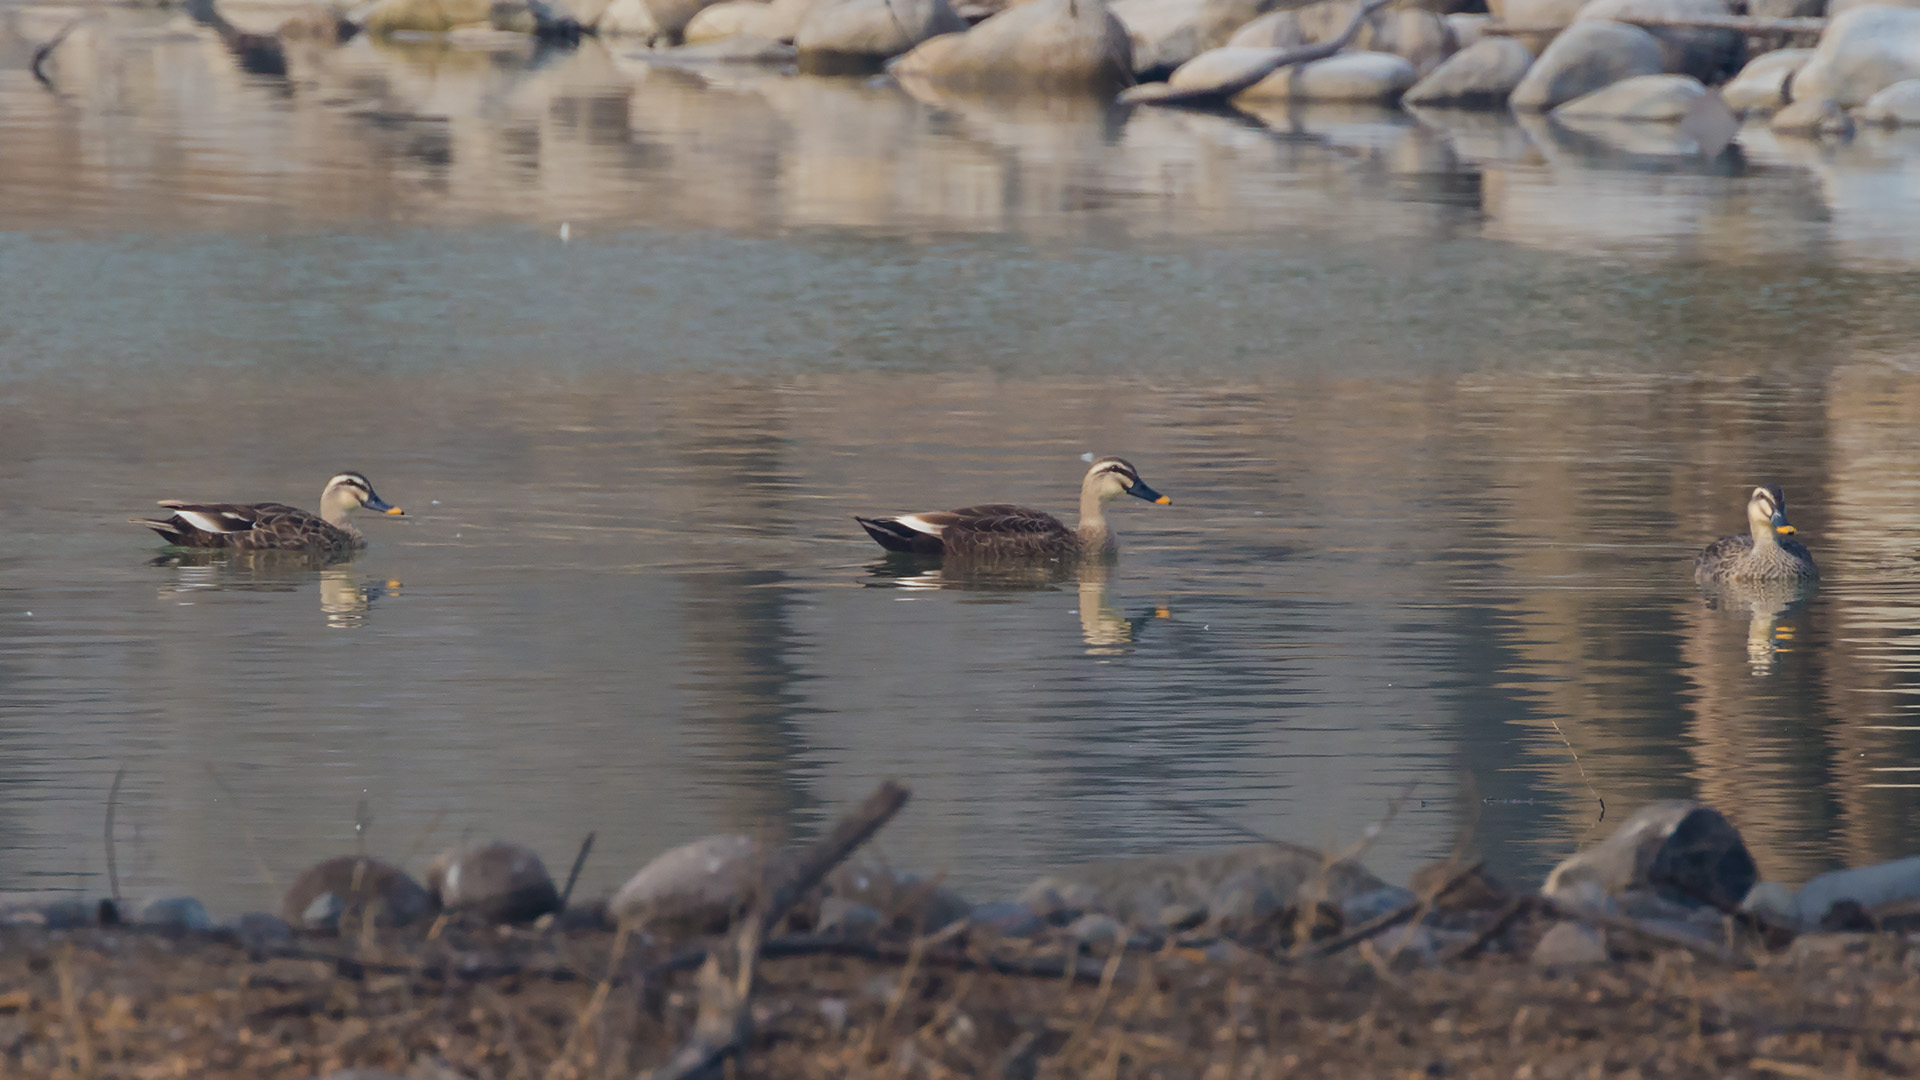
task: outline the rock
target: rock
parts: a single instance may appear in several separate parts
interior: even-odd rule
[[[671,43],[679,43],[688,24],[700,11],[715,0],[643,0],[661,36]]]
[[[1832,136],[1841,137],[1851,134],[1854,126],[1852,121],[1838,104],[1827,98],[1800,98],[1775,113],[1769,121],[1769,128],[1776,133],[1809,137],[1818,136]]]
[[[1133,59],[1125,27],[1109,13],[1103,0],[1030,0],[989,18],[963,34],[933,38],[896,60],[889,68],[898,78],[922,80],[945,89],[1008,92],[1023,90],[1077,91],[1108,94],[1132,82]]]
[[[1444,15],[1444,22],[1454,41],[1456,51],[1467,48],[1481,41],[1490,39],[1485,31],[1494,21],[1490,15],[1471,13],[1456,13]]]
[[[1207,914],[1218,928],[1230,933],[1245,933],[1264,926],[1285,910],[1285,904],[1270,882],[1254,870],[1242,869],[1230,875],[1213,889],[1206,904]],[[1156,922],[1167,909],[1163,908],[1152,914]]]
[[[1509,25],[1524,27],[1568,27],[1574,23],[1586,0],[1495,0],[1488,6],[1494,17]],[[1536,56],[1541,54],[1557,36],[1554,32],[1518,35],[1519,40]]]
[[[841,0],[814,8],[802,24],[794,39],[801,71],[816,74],[877,72],[884,62],[933,37],[967,31],[967,24],[955,13],[947,0]]]
[[[1035,880],[1021,895],[1042,901],[1067,900],[1085,911],[1100,911],[1130,925],[1146,925],[1171,905],[1210,905],[1222,887],[1255,882],[1272,893],[1280,905],[1290,907],[1322,900],[1343,908],[1351,901],[1378,894],[1386,885],[1358,864],[1347,860],[1331,861],[1317,850],[1290,845],[1256,844],[1197,854],[1106,860],[1081,865]]]
[[[1066,928],[1067,935],[1092,951],[1104,952],[1126,941],[1128,934],[1126,927],[1113,917],[1099,913],[1090,913],[1076,920]]]
[[[596,34],[606,37],[634,37],[651,41],[662,33],[643,0],[611,0],[593,24]]]
[[[262,912],[250,912],[242,915],[232,921],[229,926],[241,946],[251,952],[264,952],[291,941],[295,935],[293,927],[285,920],[274,914]]]
[[[1878,5],[1913,8],[1920,7],[1920,0],[1827,0],[1823,9],[1817,8],[1810,13],[1814,15],[1824,15],[1831,20],[1858,8],[1871,5]],[[1813,0],[1803,0],[1811,4]]]
[[[385,36],[398,31],[444,33],[457,27],[490,25],[492,14],[492,0],[382,0],[366,16],[362,26],[365,33],[375,37]]]
[[[432,896],[400,868],[367,856],[340,856],[311,866],[294,880],[283,897],[281,914],[290,924],[315,928],[335,928],[344,920],[358,922],[369,917],[379,926],[406,925],[431,916],[435,908]]]
[[[1435,908],[1445,911],[1479,911],[1497,909],[1512,899],[1512,891],[1482,865],[1471,869],[1460,861],[1450,860],[1425,865],[1414,874],[1410,881],[1411,892],[1422,897],[1430,897]]]
[[[492,923],[527,923],[559,908],[561,902],[555,884],[537,853],[521,845],[496,841],[482,845],[448,850],[431,862],[427,874],[427,888],[444,910],[471,914]]]
[[[1498,107],[1504,104],[1535,61],[1525,46],[1509,35],[1487,38],[1452,55],[1407,91],[1402,100],[1409,104],[1436,106]]]
[[[1562,32],[1540,55],[1508,99],[1514,109],[1533,111],[1547,110],[1618,81],[1638,75],[1661,74],[1664,65],[1660,41],[1640,28],[1604,21],[1584,21]]]
[[[1388,7],[1374,11],[1364,20],[1349,46],[1352,50],[1390,53],[1408,60],[1422,74],[1429,72],[1458,48],[1449,24],[1432,12],[1415,8]],[[1235,46],[1292,48],[1335,40],[1346,28],[1361,5],[1353,0],[1322,0],[1301,8],[1271,12],[1249,22],[1231,35],[1225,44]]]
[[[629,879],[609,902],[608,911],[614,918],[680,933],[703,933],[721,930],[755,903],[769,874],[785,865],[792,856],[768,844],[743,835],[714,835],[676,847],[654,858]]]
[[[765,11],[758,14],[751,29],[753,35],[791,43],[795,39],[801,26],[816,8],[830,4],[836,0],[772,0]]]
[[[1843,109],[1859,107],[1880,91],[1899,82],[1920,77],[1920,8],[1869,6],[1854,9],[1828,23],[1811,58],[1794,77],[1791,93],[1796,105],[1803,99],[1829,98]]]
[[[1585,119],[1676,123],[1685,118],[1698,101],[1711,92],[1697,80],[1687,75],[1645,75],[1626,79],[1575,99],[1555,109],[1552,114],[1556,120]]]
[[[771,6],[759,0],[721,0],[701,9],[691,18],[683,31],[683,40],[689,44],[719,40],[736,36],[767,36],[759,30],[759,23]]]
[[[1048,923],[1027,904],[1015,901],[994,901],[974,906],[969,915],[970,922],[975,926],[1003,937],[1024,938],[1036,936],[1045,930]]]
[[[1794,903],[1794,892],[1779,882],[1761,881],[1754,886],[1743,901],[1740,910],[1760,917],[1774,923],[1789,927],[1797,925],[1798,915]]]
[[[1800,925],[1810,927],[1818,924],[1837,905],[1849,902],[1867,910],[1920,897],[1920,857],[1911,857],[1878,865],[1835,871],[1817,876],[1803,885],[1794,897],[1794,906]]]
[[[1275,7],[1279,0],[1115,0],[1109,9],[1127,30],[1131,45],[1134,70],[1143,76],[1165,74],[1209,49],[1225,45],[1238,28]]]
[[[1769,18],[1802,17],[1821,17],[1829,15],[1828,0],[1747,0],[1747,15]]]
[[[1226,46],[1208,51],[1178,67],[1164,84],[1149,83],[1131,88],[1121,95],[1121,102],[1134,102],[1179,96],[1206,95],[1224,97],[1250,87],[1274,71],[1274,65],[1288,50],[1275,47],[1248,47]]]
[[[159,927],[172,930],[210,930],[215,924],[204,905],[194,897],[164,897],[149,900],[139,908],[135,922],[141,925]]]
[[[1722,911],[1735,911],[1757,879],[1756,866],[1738,831],[1716,810],[1687,800],[1650,803],[1632,816],[1602,843],[1562,861],[1549,876],[1542,892],[1550,898],[1574,897],[1581,888],[1592,888],[1609,897],[1624,898],[1634,892],[1645,892],[1684,908],[1710,907]]]
[[[660,65],[693,67],[724,64],[781,64],[793,62],[797,56],[793,46],[769,39],[743,36],[737,36],[664,49],[651,49],[622,55],[627,59]]]
[[[1609,956],[1604,935],[1598,931],[1580,923],[1564,921],[1556,924],[1545,933],[1534,948],[1531,959],[1536,966],[1549,967],[1579,967],[1607,963]]]
[[[887,922],[886,917],[878,910],[868,905],[837,897],[828,897],[821,902],[814,928],[816,933],[846,937],[861,937],[871,935]]]
[[[900,873],[883,864],[866,859],[856,858],[836,868],[823,883],[821,891],[825,897],[841,899],[866,905],[881,913],[888,925],[901,932],[914,933],[931,932],[968,917],[973,907],[951,889],[911,874]]]
[[[1813,49],[1782,49],[1762,54],[1746,64],[1736,76],[1720,89],[1720,94],[1728,106],[1737,113],[1761,112],[1769,113],[1786,105],[1790,99],[1788,89],[1794,75],[1812,57]]]
[[[1920,79],[1908,79],[1888,86],[1868,99],[1861,111],[1862,123],[1883,126],[1901,126],[1920,125]]]
[[[1737,30],[1683,29],[1656,27],[1643,29],[1661,44],[1664,73],[1691,75],[1706,83],[1719,83],[1738,70],[1745,60],[1745,37]],[[1630,19],[1692,19],[1726,17],[1733,13],[1727,0],[1590,0],[1580,10],[1575,22],[1602,21],[1623,22]]]
[[[24,891],[20,892],[0,892],[0,925],[21,925],[40,926],[50,930],[68,930],[95,924],[102,912],[111,909],[111,902],[46,891]]]
[[[1418,80],[1413,64],[1401,57],[1386,53],[1368,52],[1342,52],[1326,59],[1303,65],[1296,65],[1276,71],[1239,93],[1236,97],[1247,100],[1392,104]]]

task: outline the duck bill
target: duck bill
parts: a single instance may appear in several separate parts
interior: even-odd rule
[[[405,514],[403,509],[388,503],[376,494],[370,493],[363,505],[368,509],[380,512],[387,515],[400,516]]]
[[[1776,512],[1771,518],[1771,525],[1776,534],[1783,536],[1790,536],[1795,535],[1797,531],[1794,526],[1789,523],[1783,512]]]
[[[1170,497],[1161,494],[1142,482],[1136,481],[1127,493],[1159,505],[1166,505],[1172,503]]]

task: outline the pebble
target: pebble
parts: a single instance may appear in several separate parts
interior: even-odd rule
[[[1575,922],[1560,922],[1547,931],[1535,947],[1531,959],[1536,966],[1557,967],[1590,966],[1605,963],[1609,958],[1604,935],[1591,928]]]

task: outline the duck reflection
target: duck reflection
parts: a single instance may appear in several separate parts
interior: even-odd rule
[[[1130,616],[1115,601],[1112,590],[1115,567],[1108,561],[978,561],[895,554],[869,566],[869,587],[930,590],[957,590],[991,595],[1049,591],[1062,592],[1071,583],[1077,592],[1081,633],[1089,655],[1115,655],[1127,652],[1153,620],[1172,617],[1165,603]]]
[[[348,629],[364,625],[377,598],[397,592],[402,583],[391,579],[371,585],[343,559],[311,556],[301,552],[267,551],[238,552],[220,551],[174,551],[155,557],[152,565],[176,570],[175,578],[162,588],[161,596],[178,596],[201,592],[298,592],[317,577],[321,613],[331,627]]]
[[[1818,588],[1818,582],[1788,581],[1784,582],[1749,583],[1724,582],[1700,586],[1707,608],[1736,616],[1744,612],[1748,617],[1747,654],[1750,671],[1757,676],[1769,675],[1775,668],[1780,654],[1792,651],[1797,632],[1795,616]]]

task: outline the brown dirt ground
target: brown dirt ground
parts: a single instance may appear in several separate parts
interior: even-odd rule
[[[1571,1078],[1576,1077],[1870,1077],[1920,1074],[1920,951],[1899,934],[1810,936],[1742,971],[1687,952],[1659,951],[1556,974],[1497,950],[1443,968],[1391,962],[1371,943],[1313,962],[1173,948],[1084,961],[1107,977],[1083,981],[967,969],[980,946],[917,959],[814,955],[766,960],[754,999],[755,1037],[728,1072],[741,1077],[1329,1077]],[[0,929],[0,1077],[305,1079],[344,1067],[378,1068],[418,1078],[629,1078],[669,1058],[693,1025],[691,973],[637,975],[650,961],[603,931],[455,930],[435,935],[300,939],[287,955],[255,955],[216,935],[170,936],[115,927],[66,932]]]

